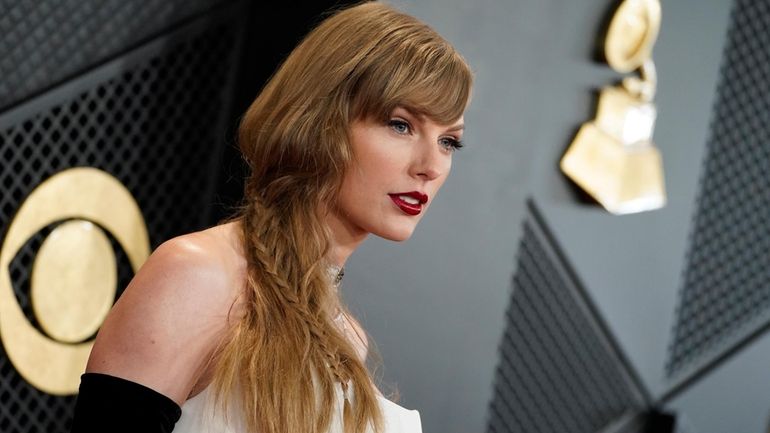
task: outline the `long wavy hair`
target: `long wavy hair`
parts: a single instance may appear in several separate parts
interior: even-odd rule
[[[335,414],[340,410],[345,433],[362,433],[369,427],[381,432],[383,423],[377,399],[377,390],[364,362],[335,320],[340,311],[347,312],[332,284],[326,259],[330,246],[330,234],[324,218],[336,200],[344,175],[354,158],[348,136],[350,121],[368,118],[386,120],[396,106],[403,106],[446,125],[460,117],[467,106],[473,77],[468,65],[452,46],[427,25],[388,6],[373,1],[339,11],[322,21],[290,54],[243,116],[238,133],[239,146],[251,172],[246,180],[243,206],[234,218],[241,221],[243,246],[248,266],[243,315],[238,317],[218,354],[213,381],[215,395],[222,411],[236,405],[243,413],[248,431],[263,433],[326,433]]]

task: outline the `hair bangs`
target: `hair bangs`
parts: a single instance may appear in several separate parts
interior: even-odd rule
[[[371,59],[366,71],[362,73],[353,93],[351,118],[373,117],[387,119],[396,107],[403,107],[418,115],[423,115],[439,123],[448,124],[460,118],[469,102],[473,79],[472,73],[464,59],[444,40],[430,30],[431,41],[425,41],[426,34],[420,43],[412,43],[410,47],[382,50],[379,58]]]

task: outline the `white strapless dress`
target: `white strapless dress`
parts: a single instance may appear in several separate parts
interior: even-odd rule
[[[173,431],[175,433],[246,433],[243,417],[233,411],[225,418],[221,413],[212,411],[210,404],[211,397],[208,386],[201,393],[186,401],[182,407],[182,414]],[[418,410],[408,410],[392,402],[381,395],[377,395],[384,421],[384,433],[422,433],[420,416]],[[335,412],[336,416],[332,420],[328,433],[343,433],[340,404]],[[342,391],[338,388],[338,402],[342,403]]]

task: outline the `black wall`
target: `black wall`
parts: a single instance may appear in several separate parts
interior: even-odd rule
[[[3,234],[26,197],[40,182],[65,169],[84,166],[98,168],[117,178],[128,189],[141,207],[153,248],[173,236],[208,227],[230,213],[240,198],[244,170],[233,141],[237,120],[275,68],[332,2],[316,2],[311,6],[221,0],[169,1],[71,1],[9,1],[0,6],[0,184],[0,224]],[[75,396],[52,396],[31,386],[17,372],[0,347],[0,432],[68,432]],[[43,334],[31,307],[29,292],[33,260],[43,240],[61,221],[55,221],[32,237],[15,255],[9,270],[17,300],[29,321]],[[118,262],[118,295],[133,275],[128,259],[115,239],[111,239]]]

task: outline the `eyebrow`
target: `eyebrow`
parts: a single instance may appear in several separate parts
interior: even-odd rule
[[[416,119],[421,119],[419,118],[425,117],[424,116],[414,112],[413,110],[405,106],[397,106],[397,108],[400,108],[404,110],[412,117]],[[463,131],[465,130],[465,125],[463,124],[458,124],[460,125],[453,126],[446,130],[448,131],[446,132]]]

